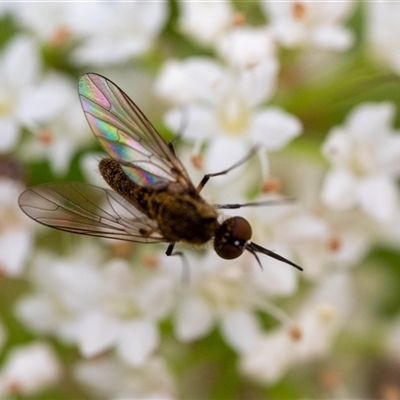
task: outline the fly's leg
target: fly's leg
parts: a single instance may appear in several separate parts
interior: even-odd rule
[[[180,122],[180,125],[176,134],[174,137],[168,144],[169,147],[174,156],[176,156],[175,150],[173,144],[175,141],[179,140],[183,137],[183,133],[186,129],[188,125],[188,114],[187,109],[182,109],[182,114],[183,116]]]
[[[198,185],[196,189],[197,193],[200,193],[209,180],[210,178],[227,174],[227,173],[240,166],[249,160],[259,149],[256,145],[250,151],[245,157],[234,164],[230,167],[222,171],[216,173],[206,174],[202,179]]]
[[[190,270],[188,261],[184,253],[180,251],[176,251],[176,252],[173,251],[175,244],[176,243],[170,243],[165,253],[168,256],[180,256],[182,260],[182,282],[186,284],[189,282],[190,274]]]

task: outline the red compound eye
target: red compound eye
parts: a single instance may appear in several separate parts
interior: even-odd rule
[[[240,256],[245,249],[247,241],[252,237],[252,229],[248,221],[241,217],[232,217],[223,222],[216,233],[214,241],[214,249],[219,256],[224,259],[234,259]]]

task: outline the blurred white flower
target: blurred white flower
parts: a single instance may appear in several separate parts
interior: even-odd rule
[[[16,312],[26,324],[36,331],[52,333],[76,342],[84,357],[92,357],[114,347],[122,360],[133,365],[142,365],[158,346],[159,336],[157,322],[167,314],[172,304],[171,280],[160,274],[144,279],[139,279],[140,271],[133,272],[124,261],[116,259],[101,268],[96,267],[86,254],[87,261],[78,258],[74,259],[37,259],[36,264],[36,278],[39,289],[37,293],[20,301]]]
[[[32,222],[22,212],[19,208],[17,202],[18,197],[24,188],[18,181],[0,177],[0,274],[12,277],[20,276],[24,270],[26,261],[33,247],[33,239]]]
[[[19,395],[24,396],[32,396],[45,389],[49,386],[57,383],[61,376],[61,368],[52,349],[46,343],[36,342],[31,344],[12,348],[8,354],[0,372],[0,394],[2,397]]]
[[[332,129],[322,147],[322,152],[332,165],[331,171],[326,175],[323,186],[321,196],[324,203],[338,210],[347,210],[357,205],[367,214],[379,221],[389,221],[395,214],[398,204],[398,194],[396,179],[400,173],[400,134],[392,127],[396,109],[392,103],[365,103],[355,108],[347,118],[344,125]]]
[[[71,24],[83,39],[81,43],[72,55],[72,59],[79,64],[111,65],[128,61],[132,57],[142,54],[150,48],[154,39],[160,32],[168,16],[168,1],[162,0],[151,2],[98,2],[92,3],[78,2]]]
[[[233,21],[234,12],[230,2],[212,1],[203,2],[197,1],[179,1],[179,15],[178,24],[181,31],[204,45],[213,45],[220,35],[230,27]]]
[[[147,360],[145,364],[136,367],[125,364],[117,358],[111,356],[107,356],[94,360],[82,362],[76,365],[74,373],[77,380],[81,382],[98,396],[117,399],[156,399],[163,400],[176,399],[176,394],[172,380],[164,360],[159,357],[152,357]]]
[[[366,22],[365,26],[366,30],[366,38],[371,50],[372,54],[378,62],[392,69],[395,73],[400,74],[400,27],[398,23],[400,16],[400,2],[367,2],[363,5],[366,7]]]
[[[221,36],[216,45],[218,54],[228,62],[231,66],[239,68],[251,68],[270,59],[275,59],[276,44],[271,31],[268,27],[255,28],[248,26],[241,26],[228,30],[225,34]]]
[[[168,127],[174,131],[178,131],[184,121],[184,137],[195,141],[195,154],[204,140],[209,140],[209,145],[205,160],[206,169],[210,171],[222,170],[244,156],[250,144],[258,144],[271,151],[278,150],[300,134],[302,128],[299,120],[278,107],[271,106],[266,108],[260,105],[272,97],[275,89],[277,66],[273,59],[257,64],[254,68],[240,71],[235,71],[224,68],[212,60],[203,58],[190,58],[182,62],[169,61],[163,67],[156,83],[156,91],[163,97],[184,107],[174,108],[166,114],[165,120]]]
[[[315,210],[305,210],[296,203],[252,208],[250,219],[253,223],[253,230],[256,241],[296,262],[304,268],[302,274],[313,280],[320,280],[329,270],[346,269],[355,265],[362,260],[372,242],[371,235],[361,223],[358,213],[351,214],[329,213],[322,208]],[[280,268],[276,260],[270,260],[265,267],[271,269],[270,275],[293,274],[298,272]],[[265,283],[274,287],[274,280]]]
[[[53,111],[53,102],[50,96],[46,96],[46,91],[40,79],[40,64],[34,46],[32,39],[24,36],[15,36],[7,45],[0,58],[0,152],[4,152],[12,150],[16,145],[18,141],[21,127],[25,126],[31,127],[34,122],[42,117],[44,111],[43,109],[47,99],[49,104],[46,113],[49,114]]]
[[[133,56],[140,55],[149,49],[155,37],[161,30],[167,18],[167,1],[160,0],[155,2],[65,2],[15,4],[11,9],[19,23],[30,31],[40,44],[48,44],[59,47],[65,44],[74,44],[74,49],[71,56],[72,61],[82,64],[92,63],[98,65],[105,65],[125,62]]]
[[[266,280],[271,279],[270,270],[260,271],[259,265],[253,265],[251,260],[253,256],[247,252],[238,259],[228,262],[219,258],[216,253],[211,251],[200,260],[190,256],[190,286],[181,291],[174,314],[175,332],[178,339],[184,342],[188,342],[196,340],[207,335],[216,324],[220,327],[221,333],[227,343],[238,352],[246,351],[259,337],[262,331],[256,313],[258,311],[267,312],[271,309],[270,302],[271,295],[288,295],[287,284],[283,281],[274,281],[275,286],[273,290],[265,285],[259,284],[259,280]],[[172,264],[172,260],[164,258],[163,267],[176,272],[176,263]],[[294,291],[295,287],[292,283],[290,294]],[[177,278],[178,284],[182,282]]]
[[[34,105],[38,109],[43,109],[48,111],[36,112],[37,117],[31,129],[33,135],[22,144],[19,150],[21,157],[27,161],[48,159],[51,167],[54,173],[60,175],[65,174],[68,170],[71,159],[77,150],[94,140],[81,108],[77,94],[76,83],[72,82],[61,75],[52,74],[46,77],[44,81],[46,85],[42,92],[42,98]]]
[[[15,2],[10,9],[14,17],[20,25],[29,31],[30,35],[34,38],[39,45],[50,44],[59,47],[73,39],[77,38],[72,25],[76,12],[77,6],[72,2],[63,2],[59,1],[51,2],[28,2],[23,3]]]
[[[320,357],[327,353],[332,342],[337,334],[345,324],[349,316],[353,302],[349,275],[340,273],[328,276],[323,280],[302,307],[296,319],[296,323],[288,331],[288,327],[277,329],[269,334],[265,334],[241,357],[240,366],[242,373],[256,380],[263,382],[276,382],[293,365],[300,362]]]
[[[353,33],[343,26],[346,20],[351,15],[355,3],[351,0],[337,2],[327,1],[288,0],[290,1],[260,1],[260,5],[269,19],[271,27],[277,39],[283,46],[292,48],[302,46],[311,45],[322,49],[339,50],[346,50],[352,45],[354,40]]]

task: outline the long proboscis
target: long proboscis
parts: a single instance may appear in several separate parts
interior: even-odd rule
[[[285,198],[283,199],[274,199],[257,202],[253,202],[238,204],[213,204],[214,207],[218,209],[236,209],[246,207],[262,206],[271,205],[277,205],[289,203],[292,203],[296,200],[293,198]]]
[[[251,242],[246,245],[246,249],[252,253],[255,257],[262,269],[262,267],[261,263],[257,255],[257,252],[261,253],[280,261],[288,264],[301,271],[303,271],[303,268],[282,256],[255,243]]]

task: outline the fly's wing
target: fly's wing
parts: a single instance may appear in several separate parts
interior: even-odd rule
[[[20,207],[28,216],[41,224],[61,230],[75,233],[109,238],[135,242],[152,243],[167,241],[159,230],[157,222],[150,219],[114,191],[97,187],[82,183],[51,183],[29,188],[21,194],[18,201]]]
[[[145,116],[131,99],[111,81],[97,74],[90,73],[82,76],[79,81],[79,96],[87,120],[94,134],[108,154],[120,163],[124,171],[133,182],[141,186],[165,187],[171,182],[176,182],[184,188],[193,186],[185,168]]]

